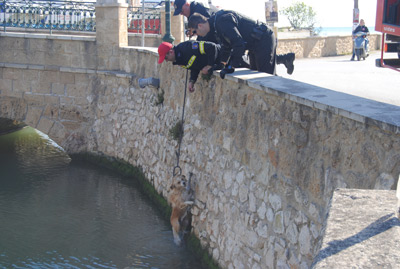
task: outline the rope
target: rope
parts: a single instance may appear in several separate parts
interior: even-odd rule
[[[181,167],[179,165],[180,156],[181,144],[183,138],[184,128],[183,129],[184,123],[185,106],[186,100],[187,87],[188,77],[188,72],[189,70],[187,68],[185,83],[184,98],[182,110],[181,125],[182,123],[181,128],[182,135],[180,138],[178,142],[178,149],[176,152],[177,160],[177,164],[173,169],[173,176],[181,175],[182,171]]]

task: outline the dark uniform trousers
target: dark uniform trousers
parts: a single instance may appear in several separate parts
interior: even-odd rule
[[[242,57],[247,49],[250,62],[250,69],[275,75],[276,57],[276,48],[277,42],[274,34],[271,28],[262,23],[259,23],[245,16],[233,11],[226,11],[222,10],[218,12],[208,20],[211,32],[215,33],[218,41],[222,46],[221,57],[222,61],[226,61],[226,59],[230,58],[230,64],[234,67],[243,67],[242,62]]]
[[[276,73],[276,49],[277,43],[274,32],[268,30],[262,34],[262,39],[254,41],[254,47],[248,50],[248,52],[250,63],[250,69],[275,75]]]

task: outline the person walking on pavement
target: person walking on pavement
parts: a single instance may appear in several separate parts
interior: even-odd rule
[[[354,35],[359,32],[365,32],[367,36],[368,34],[369,36],[369,31],[368,27],[365,26],[365,21],[362,19],[361,19],[359,24],[353,32],[352,31],[353,37],[353,41],[355,40],[355,36]],[[369,41],[366,37],[365,39],[365,51],[367,52],[367,56],[369,56],[368,51]],[[353,46],[353,52],[352,56],[350,60],[353,61],[354,61],[355,54],[354,45]]]
[[[223,63],[229,61],[233,68],[237,67],[241,67],[242,57],[248,49],[250,64],[250,69],[275,75],[277,59],[276,50],[277,41],[274,32],[266,24],[255,21],[241,14],[234,11],[230,11],[220,10],[209,18],[195,12],[189,19],[188,27],[199,36],[205,36],[210,33],[214,33],[219,44],[221,44],[221,59]],[[290,53],[281,56],[277,63],[282,63],[286,66],[288,74],[292,74],[294,69],[295,53]]]
[[[219,55],[220,49],[220,45],[211,42],[188,40],[175,46],[167,42],[162,42],[158,48],[159,59],[158,62],[160,64],[165,60],[173,63],[173,65],[178,65],[191,70],[190,78],[188,88],[190,92],[194,92],[194,86],[200,72],[206,76],[210,70],[217,70],[222,68]]]

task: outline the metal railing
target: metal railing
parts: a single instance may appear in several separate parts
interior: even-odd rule
[[[96,28],[95,17],[95,10],[94,6],[95,2],[46,0],[37,1],[13,0],[0,0],[0,27],[3,27],[5,32],[8,27],[20,28],[41,29],[58,30],[87,31],[93,32]]]
[[[96,20],[95,7],[96,1],[92,1],[88,0],[84,1],[54,0],[0,0],[0,26],[5,33],[7,28],[13,28],[36,29],[49,30],[51,34],[52,30],[92,32],[96,32]],[[138,33],[142,33],[142,26],[143,22],[145,33],[160,34],[161,8],[147,7],[144,10],[144,16],[142,7],[129,7],[127,16],[128,28],[128,32]]]
[[[144,25],[144,29],[145,33],[160,34],[161,32],[161,7],[159,6],[158,8],[154,7],[145,7],[143,13],[143,7],[128,7],[128,32],[137,33],[142,33],[142,25]]]

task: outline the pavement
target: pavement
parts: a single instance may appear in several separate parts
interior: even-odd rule
[[[332,90],[389,104],[400,106],[400,72],[387,68],[375,67],[375,59],[380,58],[380,51],[371,51],[369,56],[366,60],[354,61],[350,61],[351,55],[329,57],[296,59],[294,63],[295,67],[294,71],[292,75],[287,74],[285,66],[281,64],[277,66],[277,74],[282,77]],[[397,58],[397,54],[386,54],[384,58]]]
[[[366,190],[344,189],[337,189],[334,193],[332,199],[332,205],[330,210],[325,233],[320,251],[314,261],[314,269],[330,268],[331,269],[354,268],[400,268],[400,222],[395,213],[397,210],[397,199],[394,190]]]

